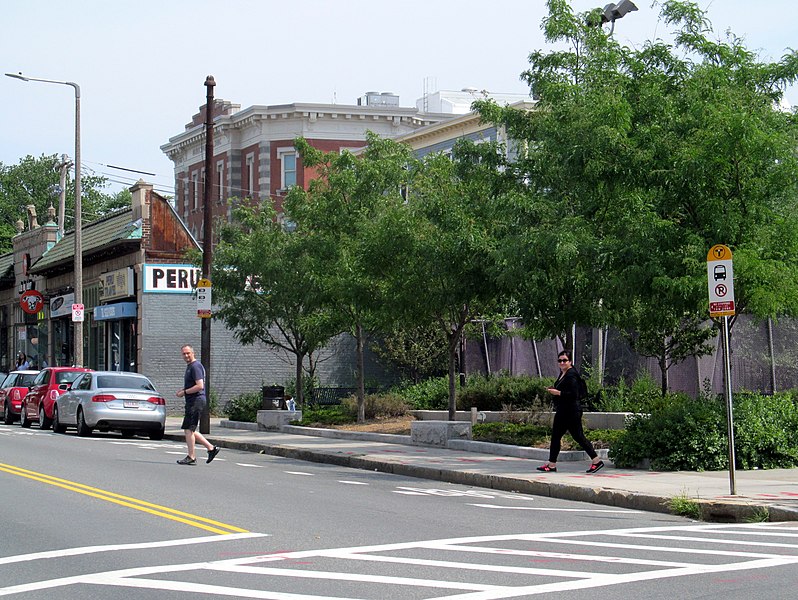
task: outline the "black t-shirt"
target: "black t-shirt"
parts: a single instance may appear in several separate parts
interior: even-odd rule
[[[203,366],[199,360],[195,360],[190,363],[187,366],[184,377],[184,390],[195,386],[197,381],[205,379],[205,371]],[[197,393],[189,393],[185,395],[186,402],[205,401],[205,393],[204,388]]]

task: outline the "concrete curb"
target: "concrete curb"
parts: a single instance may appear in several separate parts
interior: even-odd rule
[[[588,503],[632,510],[671,514],[670,504],[671,498],[631,491],[570,484],[548,479],[516,477],[421,465],[411,465],[370,458],[363,455],[307,449],[288,445],[230,440],[208,435],[206,439],[220,447],[265,454],[310,462],[332,464],[339,466],[429,480]],[[749,500],[710,500],[694,499],[700,506],[701,520],[709,522],[745,522],[759,519],[766,514],[769,521],[798,521],[798,507],[759,503]],[[335,430],[315,430],[316,434],[304,430],[303,434],[342,439],[358,439],[396,444],[396,438],[409,440],[409,436]],[[165,440],[184,441],[184,434],[166,431]],[[298,433],[285,428],[283,433]],[[308,429],[300,427],[288,426],[292,429]],[[469,444],[484,444],[476,441]]]

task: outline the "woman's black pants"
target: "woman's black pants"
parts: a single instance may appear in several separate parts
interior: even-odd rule
[[[552,430],[552,436],[549,457],[549,462],[556,463],[561,449],[561,439],[566,432],[569,432],[573,438],[589,456],[593,460],[597,455],[591,443],[585,437],[582,425],[582,410],[560,410],[555,413]]]

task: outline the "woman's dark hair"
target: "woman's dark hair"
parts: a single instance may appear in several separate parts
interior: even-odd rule
[[[562,356],[564,356],[570,361],[568,362],[572,362],[572,356],[570,351],[568,350],[563,350],[558,353],[558,358]]]

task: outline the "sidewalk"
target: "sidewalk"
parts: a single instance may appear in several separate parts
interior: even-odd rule
[[[591,476],[584,472],[589,463],[572,459],[583,453],[562,453],[557,473],[543,474],[534,470],[547,459],[545,450],[460,441],[458,450],[412,445],[409,436],[361,433],[336,430],[287,427],[282,432],[258,431],[253,424],[240,424],[215,418],[211,420],[209,441],[221,447],[439,481],[655,512],[669,512],[668,503],[672,497],[681,496],[696,500],[702,505],[702,519],[710,521],[741,522],[766,509],[771,521],[798,520],[798,469],[736,471],[736,496],[730,495],[729,472],[658,472],[616,468],[605,458],[606,468]],[[169,417],[166,426],[166,439],[184,440],[180,418]]]

